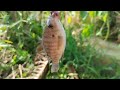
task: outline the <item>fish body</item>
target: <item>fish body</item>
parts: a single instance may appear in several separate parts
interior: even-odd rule
[[[59,19],[60,18],[55,17],[51,15],[52,16],[48,18],[47,25],[43,33],[42,41],[43,47],[48,56],[51,58],[52,63],[51,72],[58,72],[59,68],[59,62],[61,58],[64,53],[65,48],[66,44],[66,36],[65,31]]]

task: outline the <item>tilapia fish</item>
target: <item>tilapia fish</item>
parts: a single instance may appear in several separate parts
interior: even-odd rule
[[[52,17],[50,17],[52,18],[48,20],[50,20],[49,23],[50,25],[47,26],[44,31],[42,41],[43,47],[48,56],[51,58],[52,63],[51,72],[58,72],[59,68],[59,62],[64,52],[66,44],[66,35],[63,27],[61,23],[58,18]]]

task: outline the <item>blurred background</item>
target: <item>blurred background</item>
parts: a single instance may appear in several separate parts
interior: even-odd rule
[[[60,11],[60,19],[65,29],[66,34],[67,38],[67,43],[64,55],[60,63],[60,69],[58,73],[56,74],[51,74],[49,70],[45,78],[48,79],[109,79],[120,78],[120,65],[119,67],[120,58],[120,11]],[[21,78],[21,76],[24,78],[28,77],[31,74],[34,67],[34,63],[33,60],[35,56],[35,51],[38,44],[41,39],[43,31],[46,25],[46,21],[47,19],[50,15],[50,11],[0,11],[0,78]],[[18,71],[21,66],[22,68],[22,74]],[[10,73],[14,73],[14,77],[10,76],[8,76],[12,74]]]

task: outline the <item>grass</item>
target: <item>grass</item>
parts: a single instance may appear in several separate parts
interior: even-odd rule
[[[68,70],[70,68],[68,68],[71,63],[75,68],[78,74],[78,77],[81,79],[110,79],[117,78],[120,73],[118,74],[120,67],[115,63],[114,63],[110,65],[101,65],[95,62],[96,60],[100,60],[100,59],[102,56],[102,54],[97,54],[98,50],[97,52],[93,47],[89,45],[85,46],[84,44],[84,40],[83,42],[82,37],[79,37],[79,39],[77,42],[76,40],[72,35],[72,30],[70,29],[71,30],[66,30],[67,36],[67,44],[65,52],[60,64],[60,69],[58,73],[56,74],[52,74],[49,72],[47,76],[48,79],[56,78],[57,79],[63,79],[70,78]],[[78,44],[78,43],[80,43],[79,47]],[[79,36],[81,36],[80,34]]]

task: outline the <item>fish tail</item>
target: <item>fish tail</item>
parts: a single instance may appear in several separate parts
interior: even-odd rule
[[[58,72],[59,68],[59,63],[57,64],[52,64],[51,71],[51,73]]]

